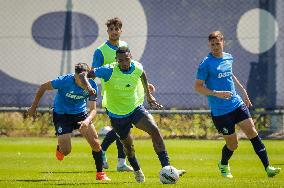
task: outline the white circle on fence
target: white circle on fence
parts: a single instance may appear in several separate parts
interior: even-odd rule
[[[147,22],[143,7],[138,0],[124,0],[123,2],[115,0],[77,0],[55,1],[29,0],[22,1],[14,0],[9,0],[1,4],[0,31],[1,62],[0,69],[10,76],[19,80],[35,84],[40,84],[44,82],[55,78],[60,74],[61,64],[63,59],[70,58],[72,71],[73,73],[74,65],[79,62],[85,62],[91,65],[95,48],[108,39],[107,30],[105,23],[109,18],[118,17],[122,20],[123,24],[121,40],[125,40],[129,45],[132,50],[133,57],[138,61],[141,57],[145,48],[147,37]],[[57,50],[46,48],[34,42],[31,29],[34,22],[39,17],[45,14],[52,12],[66,11],[67,2],[72,2],[72,11],[84,14],[93,19],[98,24],[98,37],[91,45],[81,49],[71,50],[71,54],[67,57],[67,51]],[[64,70],[64,74],[68,72]]]
[[[252,53],[257,54],[265,52],[269,50],[275,43],[277,39],[278,35],[278,24],[274,17],[271,13],[267,11],[262,9],[256,8],[257,9],[252,9],[243,14],[240,19],[237,26],[237,38],[243,48]]]

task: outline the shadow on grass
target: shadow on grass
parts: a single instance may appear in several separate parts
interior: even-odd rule
[[[129,181],[121,182],[104,181],[90,182],[73,182],[65,183],[60,180],[55,180],[39,179],[35,180],[29,179],[23,179],[19,180],[17,179],[5,180],[1,179],[0,182],[25,182],[29,183],[34,182],[46,182],[43,184],[48,185],[56,185],[60,186],[71,185],[87,185],[104,184],[114,184],[112,185],[119,184],[133,184],[136,182],[127,182]],[[58,183],[53,183],[53,182],[57,182]],[[48,183],[49,182],[51,183]]]
[[[44,171],[39,173],[47,174],[52,173],[57,174],[61,174],[76,173],[96,173],[96,171]],[[108,171],[104,171],[107,172],[118,172],[115,170],[106,170]]]
[[[42,182],[57,181],[61,181],[59,180],[54,180],[40,179],[35,180],[31,179],[25,179],[19,180],[15,179],[12,179],[8,180],[0,180],[1,181],[5,181],[20,182]]]
[[[58,173],[59,174],[63,174],[67,173],[65,174],[72,173],[96,173],[96,171],[43,171],[45,172],[41,172],[39,173],[48,174],[52,173],[57,174]]]

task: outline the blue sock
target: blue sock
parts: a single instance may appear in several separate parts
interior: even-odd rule
[[[169,159],[167,151],[160,151],[162,152],[158,152],[157,154],[160,161],[162,167],[170,165]]]
[[[234,151],[232,151],[228,149],[226,144],[225,144],[222,150],[222,155],[221,164],[224,165],[228,165],[228,162],[231,157],[232,156]]]
[[[92,154],[95,161],[97,172],[102,172],[102,170],[103,166],[102,168],[103,163],[102,154],[102,150],[98,152],[92,151]]]
[[[138,162],[135,156],[131,158],[128,158],[128,160],[131,166],[133,167],[134,171],[136,171],[140,170],[140,167]]]
[[[260,159],[265,169],[269,166],[269,162],[268,157],[265,146],[262,142],[260,137],[258,135],[254,138],[250,139],[251,142],[256,153]]]

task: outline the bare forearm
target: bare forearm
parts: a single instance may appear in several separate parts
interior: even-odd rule
[[[141,76],[141,80],[143,85],[144,91],[147,97],[150,93],[148,85],[148,80],[146,75],[144,71]]]
[[[215,91],[209,89],[203,86],[196,86],[195,89],[195,91],[201,94],[206,95],[210,95],[214,96],[215,95]]]

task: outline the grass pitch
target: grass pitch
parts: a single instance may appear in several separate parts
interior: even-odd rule
[[[282,167],[282,173],[274,178],[268,178],[262,166],[249,141],[240,141],[238,149],[233,156],[230,162],[231,169],[234,179],[230,180],[221,177],[217,167],[217,163],[221,156],[221,149],[225,141],[189,140],[165,140],[170,157],[172,165],[178,168],[185,169],[188,173],[181,178],[176,185],[164,185],[159,182],[159,177],[160,165],[157,157],[154,151],[150,140],[135,140],[136,153],[142,169],[146,177],[146,182],[142,184],[137,184],[131,172],[116,172],[117,156],[116,148],[114,144],[109,148],[107,154],[111,168],[105,171],[112,180],[111,182],[102,182],[95,180],[95,168],[90,149],[85,140],[81,138],[72,138],[72,153],[61,162],[57,161],[54,154],[55,148],[57,142],[56,138],[1,138],[0,140],[0,187],[6,188],[19,187],[58,187],[62,188],[79,187],[148,187],[231,187],[284,187],[284,141],[272,141],[264,140],[270,159],[271,165]]]

